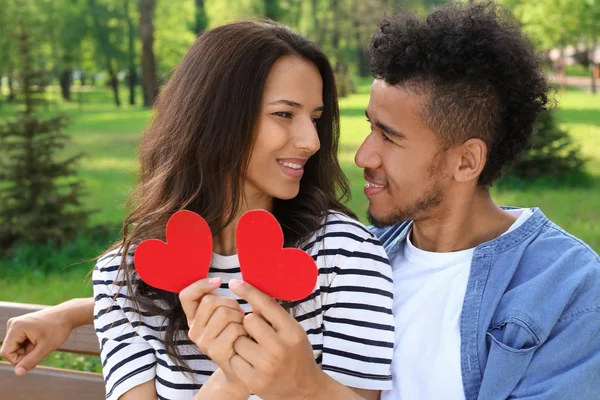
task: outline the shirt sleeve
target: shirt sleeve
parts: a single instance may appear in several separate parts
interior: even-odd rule
[[[323,298],[323,349],[322,370],[339,382],[346,386],[371,390],[388,390],[392,388],[391,362],[393,353],[394,333],[394,322],[392,310],[393,294],[392,271],[386,254],[376,238],[369,238],[351,248],[347,248],[350,252],[341,265],[335,267],[330,278],[330,286],[320,288],[325,294]]]
[[[136,327],[140,325],[141,316],[135,309],[132,303],[127,297],[127,288],[116,283],[117,269],[121,260],[120,256],[106,256],[97,263],[92,275],[95,304],[94,309],[94,324],[100,347],[100,353],[105,384],[107,400],[116,400],[125,393],[137,386],[155,378],[156,374],[156,356],[153,348],[143,337],[139,335]]]

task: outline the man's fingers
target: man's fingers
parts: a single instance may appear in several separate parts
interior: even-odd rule
[[[278,304],[276,300],[258,290],[248,283],[238,280],[232,279],[229,283],[229,288],[237,295],[248,302],[252,307],[253,310],[258,312],[261,315],[278,331],[286,325],[292,317]]]
[[[184,312],[187,318],[190,323],[194,318],[198,305],[202,297],[218,288],[221,283],[221,278],[210,278],[201,280],[194,283],[182,290],[179,294],[179,298]]]
[[[23,345],[28,342],[28,338],[26,334],[24,329],[11,329],[9,328],[1,348],[0,349],[0,355],[12,364],[14,365],[18,362],[17,358],[19,350],[21,350]]]
[[[23,375],[35,367],[45,357],[52,352],[45,348],[43,341],[34,346],[32,350],[20,358],[16,366],[15,371],[16,375]]]

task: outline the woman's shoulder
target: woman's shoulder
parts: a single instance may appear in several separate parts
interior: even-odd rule
[[[123,259],[122,249],[113,249],[109,250],[99,257],[96,262],[93,273],[93,281],[103,280],[106,284],[115,282]],[[129,254],[126,261],[129,264],[134,260],[131,254]]]
[[[310,254],[316,259],[325,256],[329,257],[336,256],[345,258],[358,256],[362,253],[372,254],[374,258],[383,261],[387,263],[387,258],[383,249],[379,241],[370,231],[366,226],[349,216],[336,211],[330,211],[323,219],[322,224],[302,248]]]
[[[323,219],[323,223],[320,230],[322,234],[343,233],[352,234],[357,239],[364,241],[376,239],[375,235],[364,224],[349,216],[338,211],[330,210]]]

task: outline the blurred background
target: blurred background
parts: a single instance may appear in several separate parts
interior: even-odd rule
[[[340,159],[352,186],[351,208],[364,219],[367,202],[362,192],[364,184],[361,171],[352,163],[356,149],[369,132],[364,116],[371,80],[366,47],[379,19],[393,7],[400,6],[424,15],[443,0],[27,0],[0,0],[0,301],[54,304],[71,298],[91,296],[89,277],[94,258],[121,236],[128,195],[135,185],[137,172],[136,147],[151,114],[151,104],[195,38],[205,30],[230,21],[263,16],[279,21],[308,36],[326,51],[334,66],[341,97],[342,131]],[[492,190],[497,203],[524,207],[537,205],[554,221],[600,252],[600,94],[600,0],[504,0],[544,57],[546,72],[555,85],[556,108],[541,115],[534,145]],[[44,364],[100,372],[99,358],[53,353]]]

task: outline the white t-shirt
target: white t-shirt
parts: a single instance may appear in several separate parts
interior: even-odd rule
[[[329,375],[346,386],[376,390],[391,389],[391,361],[393,353],[392,274],[386,254],[379,242],[363,225],[339,213],[331,213],[324,224],[303,247],[315,260],[319,269],[319,276],[314,292],[292,309],[294,316],[304,328],[311,343],[316,363]],[[177,347],[192,371],[185,374],[166,353],[164,342],[165,321],[160,317],[138,311],[127,297],[127,287],[118,290],[117,271],[121,258],[112,253],[99,260],[93,272],[95,304],[95,326],[101,347],[101,356],[108,400],[114,400],[137,385],[154,379],[159,399],[190,399],[218,367],[188,339],[185,332],[181,332]],[[227,284],[230,279],[242,279],[237,256],[225,257],[213,254],[209,277],[220,277],[224,285],[216,293],[236,298],[247,313],[251,307],[229,291]]]
[[[382,393],[382,400],[429,400],[464,399],[460,359],[460,320],[463,302],[467,287],[474,248],[455,252],[443,253],[428,252],[418,249],[411,243],[409,234],[406,241],[400,244],[394,253],[390,254],[394,280],[394,298],[393,311],[395,319],[395,346],[392,366],[393,382],[393,389]],[[505,234],[515,230],[534,213],[530,208],[507,211],[518,218]]]

